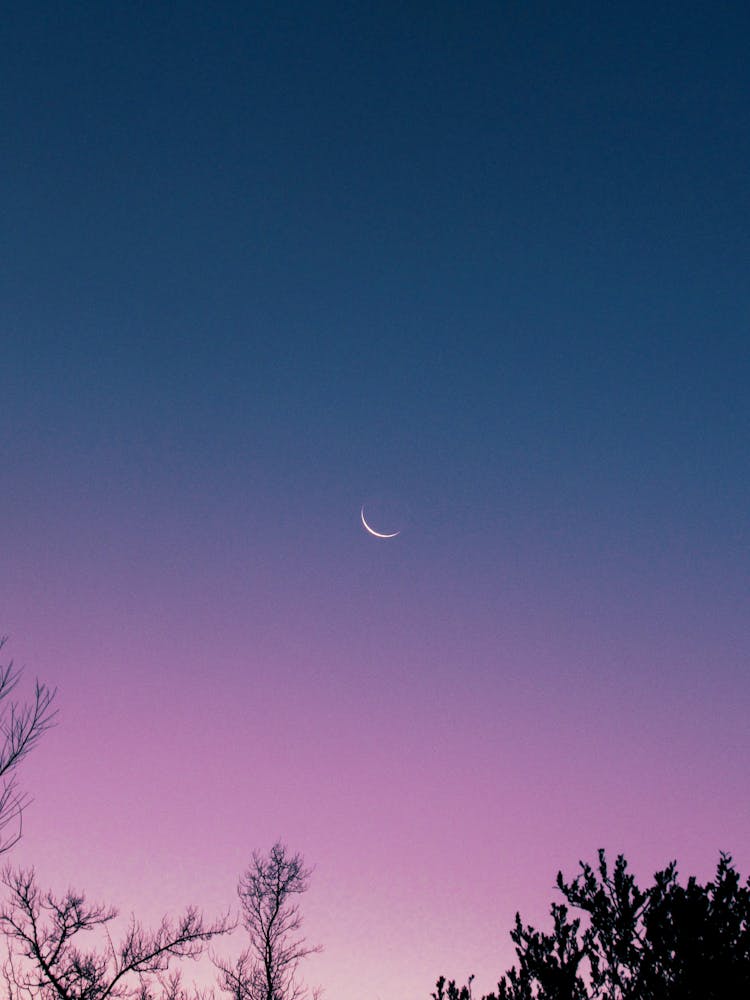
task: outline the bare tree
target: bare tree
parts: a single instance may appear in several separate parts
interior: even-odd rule
[[[29,799],[18,788],[16,770],[21,761],[28,755],[45,731],[52,725],[56,712],[51,708],[56,692],[37,680],[32,701],[28,703],[7,702],[18,682],[21,674],[12,661],[0,666],[0,854],[8,851],[19,841],[22,830],[22,812]],[[0,650],[4,645],[7,639],[0,636]]]
[[[242,908],[243,924],[249,935],[249,945],[233,966],[218,962],[220,986],[236,1000],[300,1000],[308,995],[308,989],[296,979],[300,962],[306,957],[321,950],[320,946],[310,946],[299,933],[302,921],[297,897],[307,890],[312,870],[304,866],[302,854],[292,855],[283,843],[276,842],[266,857],[255,851],[249,866],[240,879],[238,890]]]
[[[175,923],[165,918],[155,931],[147,931],[133,917],[120,944],[114,944],[107,925],[118,915],[114,908],[88,903],[83,895],[70,890],[61,899],[39,889],[33,869],[16,871],[6,867],[1,878],[9,890],[9,900],[0,911],[0,927],[8,942],[9,956],[3,971],[10,1000],[152,1000],[157,994],[164,1000],[188,1000],[177,973],[170,973],[171,959],[197,959],[210,940],[230,929],[227,917],[207,925],[199,911],[191,906]],[[76,935],[97,930],[101,932],[99,949],[84,950],[77,945]]]

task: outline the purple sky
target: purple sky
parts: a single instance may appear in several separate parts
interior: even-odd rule
[[[12,862],[36,865],[42,885],[77,887],[150,921],[194,902],[211,914],[234,904],[236,880],[252,854],[281,838],[316,868],[303,908],[308,938],[325,946],[305,973],[332,1000],[425,1000],[441,972],[490,989],[512,958],[508,934],[517,908],[527,920],[544,921],[558,868],[573,875],[578,859],[624,851],[643,880],[675,857],[683,874],[710,875],[721,849],[750,871],[749,479],[748,203],[747,12],[697,4],[601,11],[580,3],[554,13],[545,5],[377,5],[130,7],[108,12],[86,4],[8,14],[3,135],[14,137],[6,167],[0,327],[0,553],[0,625],[15,661],[59,690],[60,721],[23,767],[23,786],[34,797]],[[368,536],[358,520],[363,503],[380,531],[402,530],[388,542]]]

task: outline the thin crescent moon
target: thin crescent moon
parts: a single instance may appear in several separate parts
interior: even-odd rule
[[[400,534],[400,530],[393,533],[380,533],[371,528],[367,522],[364,515],[364,506],[361,509],[361,522],[366,531],[375,537],[383,539],[387,539],[395,537]]]

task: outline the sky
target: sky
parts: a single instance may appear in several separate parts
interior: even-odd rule
[[[747,4],[721,2],[599,3],[136,3],[8,3],[2,10],[0,199],[0,626],[16,664],[58,689],[59,722],[24,764],[21,782],[32,798],[12,863],[35,865],[43,886],[77,888],[152,922],[193,902],[212,915],[235,903],[235,883],[252,855],[280,838],[316,869],[302,905],[308,939],[325,947],[304,972],[332,1000],[426,1000],[441,972],[490,990],[514,956],[508,935],[515,913],[543,925],[559,867],[569,876],[600,847],[625,854],[643,881],[675,857],[682,873],[708,878],[724,849],[750,874],[750,678],[750,337],[750,133]],[[362,505],[374,527],[394,539],[368,536],[359,521]]]

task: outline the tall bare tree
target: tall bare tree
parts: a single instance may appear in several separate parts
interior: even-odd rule
[[[298,965],[306,957],[321,950],[319,946],[310,946],[299,933],[302,919],[297,898],[308,889],[312,869],[305,867],[302,855],[290,853],[286,845],[277,841],[266,856],[254,851],[249,867],[240,878],[238,889],[242,910],[243,924],[249,936],[249,945],[233,966],[217,962],[220,974],[220,986],[236,1000],[300,1000],[308,995],[308,989],[297,980]]]
[[[61,898],[40,890],[33,870],[13,870],[6,866],[2,879],[9,891],[9,899],[0,911],[0,929],[6,936],[9,952],[4,972],[9,1000],[150,1000],[157,995],[164,1000],[186,1000],[186,993],[181,988],[178,974],[170,974],[171,959],[196,959],[203,953],[209,941],[230,929],[227,917],[208,924],[195,908],[189,908],[174,922],[164,918],[156,930],[148,931],[132,918],[119,946],[114,944],[107,925],[118,915],[114,908],[88,903],[83,895],[70,890]],[[99,949],[85,950],[78,946],[77,935],[99,930]]]
[[[37,680],[32,700],[24,704],[9,699],[22,675],[11,660],[6,664],[0,664],[0,855],[10,850],[20,838],[22,830],[22,812],[29,798],[20,791],[17,781],[17,769],[22,760],[29,754],[45,731],[52,725],[56,712],[51,708],[56,692]],[[0,650],[5,645],[6,637],[0,637]]]

